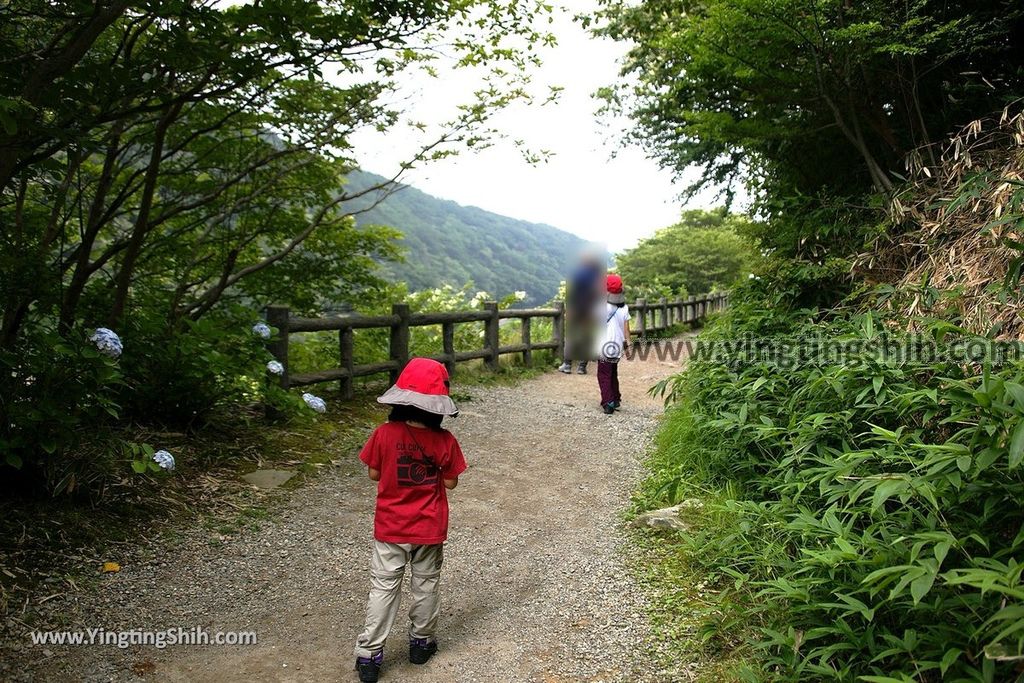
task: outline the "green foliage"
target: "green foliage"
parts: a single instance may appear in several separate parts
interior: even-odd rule
[[[405,257],[401,262],[384,262],[382,270],[389,278],[406,283],[412,291],[423,291],[446,285],[458,287],[467,282],[502,297],[519,290],[527,292],[526,305],[539,305],[553,298],[561,280],[566,277],[585,242],[576,236],[549,226],[508,218],[473,207],[462,206],[450,201],[438,199],[408,186],[403,187],[375,207],[358,216],[359,225],[364,229],[377,224],[395,227],[402,233],[397,242]],[[380,184],[383,178],[361,171],[349,173],[349,191],[353,192]],[[371,197],[351,203],[351,208],[370,204]]]
[[[0,405],[7,420],[0,428],[0,449],[6,465],[19,469],[26,466],[51,474],[57,471],[53,463],[64,453],[75,449],[83,443],[82,424],[90,424],[96,431],[120,416],[117,394],[124,388],[124,379],[117,362],[103,355],[82,335],[76,334],[63,339],[53,328],[35,328],[24,352],[16,355],[0,353],[0,376],[5,390],[0,391]]]
[[[163,321],[136,316],[124,334],[125,351],[120,360],[121,370],[131,379],[121,400],[125,416],[138,422],[159,424],[180,428],[193,428],[206,422],[213,411],[234,406],[250,406],[269,399],[265,366],[270,357],[261,339],[250,331],[257,318],[247,308],[238,308],[190,322],[182,331],[168,331]]]
[[[746,235],[751,232],[749,221],[721,210],[712,212],[704,211],[689,211],[684,213],[679,223],[658,231],[654,236],[641,241],[637,246],[616,257],[616,270],[630,283],[630,287],[665,287],[668,291],[667,296],[682,296],[705,293],[729,287],[748,275],[757,260],[757,253],[753,243]]]
[[[835,204],[864,206],[863,197],[875,191],[891,191],[909,153],[920,148],[924,166],[938,166],[938,151],[930,147],[956,128],[1000,108],[1024,90],[1024,52],[1019,49],[1022,6],[998,0],[963,3],[821,0],[645,0],[639,3],[605,0],[593,21],[599,34],[629,43],[622,84],[601,91],[610,111],[626,113],[635,123],[631,138],[681,177],[693,166],[704,167],[690,191],[721,186],[729,197],[746,183],[766,216],[792,224],[800,221],[788,208],[798,201],[810,210]],[[845,221],[817,221],[822,228],[839,228]],[[781,246],[794,247],[785,229]]]
[[[904,341],[893,322],[873,313],[842,313],[817,323],[798,312],[781,315],[774,325],[756,321],[756,330],[775,329],[774,341],[795,343],[811,334],[856,343],[862,348],[837,365],[796,358],[790,363],[698,361],[665,387],[676,400],[660,433],[655,475],[646,487],[647,504],[669,503],[691,495],[707,501],[700,527],[684,540],[687,557],[720,592],[707,616],[706,636],[724,644],[744,635],[756,644],[749,680],[1012,680],[1016,660],[1024,656],[1024,592],[1020,588],[1024,517],[1017,502],[1024,493],[1024,364],[982,370],[969,363],[938,361],[903,363],[877,355],[869,346],[888,330],[892,341]],[[708,341],[732,338],[744,327],[742,312],[712,324]],[[940,320],[920,320],[921,328],[938,337],[956,329]]]
[[[383,286],[377,263],[398,257],[393,229],[358,227],[346,202],[373,188],[346,188],[346,174],[355,167],[352,138],[362,129],[384,132],[398,123],[403,112],[393,106],[398,73],[416,68],[432,73],[439,40],[453,68],[472,68],[488,81],[464,102],[453,102],[451,118],[430,127],[402,169],[487,144],[499,134],[487,123],[492,112],[529,96],[522,87],[537,60],[521,43],[545,40],[532,21],[551,8],[538,2],[317,2],[290,0],[266,3],[178,2],[49,2],[18,0],[4,4],[0,33],[0,236],[0,467],[39,474],[50,490],[68,489],[60,483],[76,463],[126,463],[102,437],[118,419],[194,429],[218,409],[236,411],[256,400],[289,402],[264,380],[266,353],[247,331],[265,304],[286,303],[299,313],[319,312],[329,305],[354,303]],[[125,341],[125,354],[116,365],[101,357],[86,339],[99,326],[111,327]]]

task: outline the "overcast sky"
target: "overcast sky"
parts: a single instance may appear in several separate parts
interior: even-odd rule
[[[557,47],[543,51],[544,67],[535,77],[538,92],[545,92],[548,84],[566,88],[557,102],[545,105],[518,106],[500,113],[493,122],[508,134],[509,140],[481,152],[432,163],[409,173],[403,181],[436,196],[519,219],[548,224],[600,243],[615,251],[634,245],[638,240],[675,221],[682,208],[670,173],[662,170],[638,148],[620,148],[620,134],[594,116],[599,104],[591,96],[599,87],[615,83],[625,45],[593,38],[570,17],[593,6],[588,0],[572,0],[570,12],[557,12],[553,30],[560,41]],[[438,80],[421,74],[408,79],[403,93],[418,119],[440,121],[450,117],[451,107],[473,83],[468,76],[446,74]],[[355,141],[358,159],[365,170],[391,176],[421,139],[412,131],[400,127],[385,134],[361,133]],[[554,153],[550,160],[531,167],[511,141],[519,138],[535,149],[545,149]],[[710,198],[690,203],[693,208],[711,206]],[[629,123],[622,121],[612,126],[620,129]]]

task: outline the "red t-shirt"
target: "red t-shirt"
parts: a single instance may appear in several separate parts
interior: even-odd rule
[[[360,453],[360,460],[369,467],[380,471],[375,517],[375,538],[381,542],[431,545],[445,542],[447,536],[449,510],[443,479],[455,479],[467,466],[459,444],[449,431],[410,426],[398,421],[385,423],[376,429]]]

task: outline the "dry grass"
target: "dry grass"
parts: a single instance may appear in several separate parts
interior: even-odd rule
[[[888,231],[855,264],[855,272],[869,284],[893,284],[901,293],[886,304],[904,316],[951,316],[970,331],[981,334],[993,332],[1001,339],[1024,339],[1024,299],[1013,286],[1012,291],[1003,287],[1008,272],[1015,267],[1024,252],[1011,244],[1024,242],[1024,112],[1019,103],[1006,109],[999,118],[974,121],[949,140],[936,167],[927,166],[921,152],[911,156],[907,163],[909,178],[906,188],[890,201],[890,221],[896,228]]]

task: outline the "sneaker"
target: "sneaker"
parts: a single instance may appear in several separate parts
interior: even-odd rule
[[[425,664],[437,650],[437,644],[435,640],[423,639],[410,639],[409,650],[409,659],[411,663],[419,665]]]
[[[603,410],[605,414],[613,414],[615,410],[613,403],[610,402],[602,405]]]
[[[616,400],[609,403],[614,410],[619,410],[621,407],[621,401]]]
[[[375,683],[378,681],[380,669],[383,661],[383,650],[369,658],[363,657],[358,657],[356,661],[356,667],[359,677],[360,683]]]
[[[587,363],[585,362],[580,362],[577,369],[577,374],[587,374]]]
[[[565,374],[571,374],[572,370],[570,364],[566,362],[562,364],[562,365],[558,367],[558,371]]]

